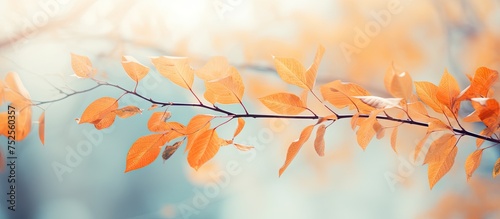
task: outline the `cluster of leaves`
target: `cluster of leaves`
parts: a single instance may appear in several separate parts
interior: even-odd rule
[[[96,71],[88,57],[73,54],[71,63],[76,76],[93,80],[100,85],[110,86],[123,90],[124,94],[118,98],[104,97],[97,99],[86,108],[78,122],[92,124],[98,129],[109,128],[114,122],[116,117],[127,118],[143,112],[138,106],[129,106],[119,107],[119,100],[124,95],[134,95],[153,104],[148,110],[154,110],[146,125],[152,133],[136,140],[132,145],[127,155],[125,172],[147,166],[160,156],[165,160],[171,157],[185,141],[188,164],[196,170],[214,157],[222,146],[232,145],[241,150],[249,150],[253,147],[236,143],[235,139],[245,126],[245,118],[289,118],[315,120],[313,124],[306,126],[301,132],[298,139],[290,144],[283,166],[279,170],[280,177],[304,145],[317,125],[314,147],[319,156],[323,156],[325,148],[324,136],[327,129],[336,121],[342,119],[350,119],[352,128],[356,133],[357,142],[364,151],[374,137],[383,138],[386,130],[392,130],[390,140],[392,149],[397,152],[398,129],[404,124],[427,127],[427,131],[415,148],[415,160],[432,133],[440,133],[439,137],[432,142],[423,162],[428,165],[428,177],[431,188],[450,170],[454,163],[458,149],[457,145],[463,136],[470,136],[476,138],[477,149],[466,159],[465,168],[468,180],[479,166],[483,151],[499,144],[500,108],[498,101],[494,99],[491,87],[498,77],[498,72],[484,67],[478,68],[474,75],[469,76],[470,86],[462,90],[453,76],[445,71],[438,85],[425,81],[415,82],[407,72],[399,71],[393,65],[387,70],[384,80],[385,89],[392,97],[372,96],[369,91],[356,84],[337,80],[319,86],[321,97],[315,93],[317,88],[315,83],[319,65],[325,50],[321,45],[317,51],[313,62],[307,69],[295,58],[274,57],[274,65],[279,76],[284,82],[297,86],[304,91],[299,95],[287,92],[275,93],[259,98],[260,102],[275,114],[252,114],[248,112],[242,100],[245,88],[242,78],[237,69],[229,64],[224,57],[214,57],[200,69],[194,69],[190,66],[189,59],[181,57],[154,57],[150,60],[160,74],[175,84],[187,90],[197,99],[199,103],[179,103],[154,101],[137,93],[136,89],[140,82],[151,70],[130,56],[122,56],[122,66],[127,74],[136,84],[134,89],[130,90],[95,79]],[[19,107],[21,113],[27,110],[31,104],[27,93],[15,74],[8,74],[6,80],[0,91],[6,99]],[[205,108],[220,115],[202,114],[193,116],[186,125],[170,120],[171,114],[167,109],[171,106],[188,106]],[[237,127],[231,139],[220,138],[216,129],[235,119],[237,120]],[[307,99],[310,94],[317,99],[330,114],[322,116],[317,115],[314,109],[308,107]],[[206,104],[194,93],[193,86],[195,76],[203,81],[205,86],[204,99],[212,105]],[[460,122],[481,122],[485,127],[478,135],[463,128]],[[238,114],[220,108],[215,104],[240,104],[245,113]],[[463,118],[458,117],[462,102],[469,102],[476,111]],[[500,173],[500,158],[494,165],[493,178]],[[340,109],[348,108],[353,114],[338,114],[332,107]],[[26,124],[19,134],[24,138],[30,130]],[[495,144],[489,146],[481,147],[486,140]],[[40,127],[41,138],[43,143],[43,126]],[[216,119],[224,121],[213,125]],[[155,111],[160,108],[166,108],[165,110]],[[2,135],[7,135],[0,129]],[[312,115],[299,115],[304,113]]]

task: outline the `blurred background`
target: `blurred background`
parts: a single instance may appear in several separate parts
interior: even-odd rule
[[[189,57],[194,68],[201,68],[212,56],[224,56],[240,71],[246,87],[244,101],[251,112],[269,112],[255,99],[280,90],[299,91],[280,80],[274,70],[272,56],[294,57],[307,66],[312,62],[318,44],[325,46],[326,52],[319,69],[317,85],[338,79],[358,83],[374,95],[387,96],[383,84],[383,76],[393,62],[401,70],[409,72],[415,81],[425,80],[437,84],[445,68],[455,76],[463,89],[467,86],[467,76],[481,66],[500,70],[500,1],[389,0],[317,1],[209,0],[165,1],[111,0],[89,1],[61,0],[2,0],[0,4],[0,75],[3,79],[10,70],[17,72],[34,100],[51,100],[63,97],[58,91],[72,92],[91,88],[95,83],[74,77],[70,64],[70,53],[89,56],[101,79],[132,89],[135,83],[127,77],[120,63],[122,55],[131,55],[152,69],[137,91],[146,96],[166,101],[194,102],[194,98],[186,91],[159,75],[152,65],[149,57],[163,55]],[[404,126],[399,130],[398,155],[391,149],[388,138],[373,140],[365,152],[358,146],[348,121],[339,121],[327,130],[325,158],[316,156],[311,140],[303,148],[284,174],[278,179],[278,171],[284,161],[288,146],[308,123],[304,121],[258,120],[247,119],[247,125],[237,140],[255,146],[255,150],[243,153],[232,147],[224,147],[213,160],[197,171],[190,168],[181,149],[163,164],[161,158],[144,168],[124,174],[125,160],[129,148],[138,137],[149,134],[145,124],[152,112],[148,111],[126,120],[118,119],[110,130],[97,131],[92,125],[79,125],[74,121],[93,100],[105,96],[117,97],[122,94],[113,88],[101,88],[42,106],[46,111],[46,139],[43,147],[36,132],[37,117],[43,110],[34,107],[33,132],[17,146],[17,201],[15,214],[8,210],[5,201],[0,202],[0,218],[28,218],[43,219],[66,218],[82,219],[93,218],[403,218],[500,218],[500,181],[491,178],[491,168],[499,155],[497,150],[486,150],[479,168],[468,183],[463,167],[465,159],[475,148],[475,139],[463,138],[454,168],[430,191],[427,179],[427,167],[411,162],[412,150],[425,132],[423,128]],[[172,119],[186,124],[196,113],[211,113],[200,109],[171,107]],[[119,104],[149,108],[149,103],[130,97],[124,97]],[[8,173],[4,171],[0,176],[2,199],[6,198]],[[223,136],[230,136],[237,124],[231,123],[219,132]],[[201,97],[204,90],[202,81],[196,80],[194,89]],[[1,152],[6,153],[6,138],[0,137]],[[473,110],[464,105],[464,116]],[[470,129],[480,131],[481,127],[469,125]]]

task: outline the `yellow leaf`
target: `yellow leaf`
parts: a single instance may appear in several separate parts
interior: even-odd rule
[[[146,136],[140,137],[131,147],[127,155],[125,172],[129,172],[129,171],[141,168],[148,165],[154,161],[158,156],[160,154],[161,148],[168,140],[166,134],[153,134]]]
[[[88,78],[93,77],[96,73],[95,69],[93,69],[92,64],[89,58],[88,57],[75,54],[71,53],[71,65],[73,70],[78,77],[83,78]]]
[[[303,129],[298,140],[292,142],[288,149],[285,162],[283,166],[280,168],[279,172],[279,176],[283,175],[282,174],[286,169],[295,157],[302,146],[309,138],[314,126],[315,125],[309,125]]]
[[[206,90],[204,96],[207,100],[213,104],[217,103],[226,104],[240,103],[243,97],[244,91],[244,85],[241,77],[236,68],[230,66],[228,73],[229,75],[221,79],[218,79],[214,81],[205,81]]]
[[[94,124],[104,118],[107,114],[111,113],[115,110],[118,109],[118,102],[115,98],[107,97],[103,97],[98,99],[93,102],[86,108],[81,117],[79,121],[79,124],[86,123],[92,123]]]
[[[384,98],[376,96],[352,96],[355,98],[359,99],[364,103],[368,105],[377,109],[384,109],[397,108],[401,108],[400,103],[402,99],[403,98]]]
[[[409,99],[411,96],[413,87],[411,75],[406,72],[402,72],[395,69],[394,64],[386,71],[386,73],[384,79],[384,83],[387,91],[393,96],[398,98]]]
[[[233,144],[238,150],[243,151],[248,151],[254,148],[253,146],[247,146],[235,143]]]
[[[240,133],[245,125],[245,123],[244,119],[240,117],[239,119],[238,117],[238,125],[233,136],[233,139]]]
[[[130,56],[122,56],[122,65],[124,69],[131,79],[138,83],[141,79],[145,77],[149,71],[149,67],[146,66],[137,61],[136,59]]]
[[[159,57],[154,57],[151,59],[154,65],[160,74],[167,78],[174,83],[182,87],[187,89],[191,89],[194,79],[194,70],[190,67],[188,58],[180,57],[174,57],[163,56]]]
[[[192,168],[196,169],[196,170],[204,164],[209,160],[213,158],[218,151],[220,147],[224,144],[223,140],[219,138],[215,129],[209,129],[199,135],[194,142],[192,147],[189,151],[187,156],[188,162]]]
[[[306,77],[305,75],[306,71],[303,65],[297,60],[293,58],[274,57],[274,64],[277,72],[281,79],[287,83],[298,86],[302,88],[311,90],[313,88],[308,86]]]
[[[217,57],[212,57],[203,67],[199,69],[195,72],[198,77],[205,81],[211,81],[223,78],[228,76],[229,74],[230,66],[226,58],[225,57],[215,56]]]
[[[314,60],[312,64],[307,70],[305,74],[306,84],[308,88],[312,90],[312,89],[314,86],[317,74],[318,68],[322,58],[325,51],[325,49],[323,46],[319,45],[317,50],[315,56]]]
[[[121,118],[127,118],[133,116],[137,114],[142,113],[142,110],[139,108],[135,106],[127,106],[120,109],[115,110],[116,115]]]
[[[416,90],[418,96],[422,101],[424,103],[428,106],[432,108],[435,112],[439,113],[443,113],[443,106],[436,98],[437,93],[438,91],[438,87],[430,82],[424,82],[415,82]]]
[[[306,107],[299,97],[293,94],[289,93],[275,93],[258,99],[269,109],[274,112],[279,114],[283,114],[296,115],[304,111]]]
[[[500,157],[499,160],[498,158],[496,162],[495,162],[492,174],[493,178],[495,178],[500,172]]]
[[[187,145],[185,149],[185,151],[189,151],[192,147],[196,139],[199,135],[199,134],[204,132],[210,128],[210,121],[215,117],[208,115],[195,115],[190,121],[186,127],[187,141]]]
[[[472,175],[479,166],[481,161],[482,154],[484,149],[480,149],[482,150],[477,150],[475,151],[467,157],[465,164],[465,169],[467,177],[467,182],[471,177]]]
[[[434,97],[442,103],[442,104],[446,106],[456,115],[458,111],[460,106],[459,103],[455,103],[457,98],[460,93],[460,89],[458,84],[455,78],[454,78],[446,69],[442,77],[438,88],[436,97]]]
[[[39,120],[39,138],[43,146],[45,143],[45,112],[44,112],[40,115]]]
[[[398,127],[394,127],[393,130],[392,134],[391,135],[391,147],[393,148],[394,152],[398,153],[397,152],[397,139],[398,131]]]
[[[178,141],[173,144],[174,145],[169,145],[165,146],[165,148],[162,154],[162,157],[164,161],[165,161],[171,157],[176,151],[179,147],[181,144],[182,146],[183,141]]]
[[[324,135],[326,130],[326,126],[323,124],[322,124],[317,128],[316,138],[314,142],[314,146],[316,151],[319,156],[324,156],[325,143],[324,139]]]

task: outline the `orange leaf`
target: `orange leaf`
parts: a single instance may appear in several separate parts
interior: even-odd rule
[[[303,103],[303,104],[307,106],[307,99],[309,91],[310,90],[305,89],[301,92],[300,97],[300,98]]]
[[[204,96],[207,100],[213,104],[217,103],[228,104],[237,103],[241,103],[242,98],[244,93],[244,85],[241,77],[236,68],[230,67],[228,71],[229,75],[223,78],[212,81],[205,81],[206,90]]]
[[[390,142],[391,140],[391,147],[393,148],[394,152],[398,153],[397,152],[397,139],[398,131],[398,127],[394,127],[392,132]]]
[[[148,108],[149,111],[152,110],[156,109],[158,106],[157,104],[153,104],[153,106],[152,104],[150,108]]]
[[[32,118],[32,109],[29,107],[27,107],[18,112],[16,110],[16,116],[15,137],[16,141],[21,141],[25,139],[27,137],[31,130]]]
[[[359,99],[364,103],[368,105],[377,109],[382,109],[397,108],[401,108],[400,103],[402,99],[403,98],[384,98],[376,96],[352,96],[355,98]]]
[[[344,83],[338,80],[322,85],[320,89],[323,98],[329,102],[333,105],[338,108],[343,108],[348,106],[350,110],[357,108],[363,113],[368,113],[373,110],[373,108],[363,103],[358,99],[352,97],[355,96],[370,96],[370,93],[357,84],[349,83]]]
[[[453,129],[448,125],[444,123],[440,120],[436,119],[430,120],[432,121],[428,123],[427,133],[429,133],[429,134],[433,132],[439,131],[448,130],[452,131]]]
[[[127,155],[126,166],[125,172],[129,172],[129,171],[141,168],[148,165],[154,161],[158,156],[160,154],[161,148],[168,140],[166,134],[154,134],[150,135],[141,137],[135,141],[129,150]]]
[[[500,172],[500,157],[499,160],[498,158],[496,162],[495,162],[492,174],[493,178],[495,178]]]
[[[376,117],[379,112],[384,111],[379,109],[373,111],[368,118],[361,123],[360,122],[360,127],[356,133],[358,145],[359,144],[364,151],[373,137],[375,136],[376,132],[373,127],[376,121]]]
[[[9,128],[8,123],[8,113],[6,112],[0,112],[0,136],[2,135],[7,137],[8,135]]]
[[[432,143],[427,154],[425,163],[429,163],[428,172],[428,177],[431,190],[435,184],[450,170],[454,163],[455,158],[458,150],[456,146],[456,137],[450,134],[448,135],[445,134],[440,138]],[[447,140],[445,142],[441,141],[445,139]]]
[[[325,51],[325,49],[324,47],[320,45],[317,49],[314,60],[312,64],[307,70],[305,74],[306,84],[308,88],[312,90],[312,89],[314,86],[317,74],[318,68]]]
[[[386,88],[387,91],[393,96],[398,98],[409,99],[411,96],[413,87],[412,80],[411,76],[406,72],[402,72],[397,70],[394,66],[394,63],[386,72],[384,79],[384,84]]]
[[[429,116],[424,104],[422,102],[418,101],[417,102],[413,102],[408,104],[408,109],[407,111],[410,117],[414,120],[425,120],[429,119],[430,116]]]
[[[233,139],[240,133],[245,125],[245,123],[244,119],[240,117],[239,119],[238,117],[238,125],[233,136]]]
[[[196,169],[196,170],[204,164],[209,160],[213,158],[218,151],[220,147],[224,144],[223,140],[219,138],[215,129],[209,129],[199,135],[194,142],[192,147],[189,151],[187,156],[188,162],[192,168]]]
[[[440,101],[440,103],[441,103],[446,106],[456,115],[458,111],[460,106],[459,103],[455,103],[455,102],[457,98],[460,93],[460,89],[458,84],[455,78],[445,70],[445,71],[441,79],[437,92],[436,99]]]
[[[380,123],[376,121],[373,125],[373,130],[374,130],[376,134],[376,138],[378,139],[382,139],[384,137],[385,133],[385,127],[383,127]]]
[[[258,98],[267,108],[276,113],[281,114],[286,114],[295,115],[300,113],[304,111],[306,107],[299,97],[293,94],[289,93],[276,93],[264,97]]]
[[[316,137],[314,144],[315,149],[318,155],[320,156],[324,156],[325,143],[324,139],[324,135],[326,130],[326,126],[323,124],[321,124],[318,128],[317,130]]]
[[[215,117],[208,115],[196,115],[191,119],[186,128],[187,140],[187,145],[185,149],[185,151],[189,151],[192,147],[196,139],[199,135],[200,134],[206,131],[210,128],[210,121]]]
[[[148,129],[153,132],[162,132],[170,129],[166,126],[166,122],[171,116],[171,112],[167,111],[163,112],[155,112],[153,113],[148,121]]]
[[[446,153],[450,151],[452,147],[454,147],[456,142],[456,138],[453,134],[449,133],[445,133],[436,140],[432,142],[428,150],[424,160],[424,164],[432,163],[437,161],[442,160]]]
[[[350,122],[351,122],[351,126],[352,130],[354,130],[358,124],[359,115],[361,114],[357,113],[353,115]]]
[[[171,157],[176,151],[179,147],[181,144],[182,146],[183,141],[177,141],[179,142],[175,142],[173,145],[169,146],[170,145],[165,146],[165,148],[162,154],[162,157],[164,161],[165,161]]]
[[[120,109],[118,109],[114,111],[118,117],[123,118],[127,118],[133,116],[137,114],[142,113],[142,110],[139,108],[135,106],[127,106]]]
[[[124,69],[131,79],[138,83],[141,79],[145,77],[149,71],[149,67],[146,66],[137,61],[136,59],[130,56],[122,56],[122,65]]]
[[[288,149],[285,162],[283,166],[280,168],[279,172],[279,176],[283,175],[282,174],[286,169],[295,157],[302,146],[308,139],[313,129],[314,125],[309,125],[303,129],[298,140],[292,142]]]
[[[442,113],[443,113],[443,106],[436,98],[437,93],[438,91],[438,87],[430,82],[424,82],[415,82],[416,90],[418,96],[422,101],[424,103],[428,106],[432,108],[435,112]]]
[[[253,146],[247,146],[235,143],[233,144],[238,150],[243,151],[248,151],[254,148]]]
[[[194,79],[194,70],[189,66],[189,62],[188,58],[180,57],[174,57],[162,56],[160,57],[154,57],[151,59],[154,65],[160,74],[167,78],[174,83],[182,87],[187,89],[191,89]]]
[[[417,158],[424,144],[427,140],[430,135],[428,132],[417,144],[414,151],[414,160],[416,161]]]
[[[31,98],[29,93],[23,84],[18,74],[14,72],[8,72],[5,78],[4,96],[3,96],[7,101],[12,103],[10,105],[14,107],[19,110],[24,108],[30,106],[31,102]]]
[[[481,161],[482,154],[484,149],[480,149],[482,150],[477,150],[475,151],[467,157],[465,164],[465,169],[467,177],[467,182],[471,177],[472,175],[479,166]]]
[[[338,119],[337,115],[333,114],[323,117],[320,117],[317,122],[316,124],[320,124],[324,122],[329,120],[336,121]]]
[[[39,138],[43,146],[45,142],[45,112],[44,112],[40,115],[39,120]]]
[[[230,65],[225,57],[217,56],[216,57],[212,57],[203,67],[199,69],[195,72],[198,77],[205,81],[211,81],[223,78],[228,76],[229,74]]]
[[[83,78],[88,78],[93,77],[96,73],[95,69],[93,69],[92,64],[89,58],[85,56],[78,55],[71,53],[71,65],[73,70],[78,77]]]
[[[475,74],[472,79],[471,84],[468,88],[467,88],[459,95],[458,99],[461,100],[466,99],[470,99],[476,97],[488,97],[488,93],[490,89],[490,88],[493,84],[498,78],[498,72],[494,70],[486,68],[487,67],[481,67],[476,70]]]
[[[298,86],[302,88],[311,90],[313,88],[309,86],[305,75],[306,71],[303,65],[297,60],[293,58],[274,57],[274,64],[277,72],[281,79],[287,83]]]
[[[101,130],[110,127],[114,122],[116,118],[116,114],[115,112],[111,112],[111,113],[106,114],[103,118],[94,122],[93,123],[96,129]]]
[[[98,122],[102,119],[108,114],[113,112],[114,110],[118,109],[118,103],[116,99],[115,98],[107,97],[103,97],[98,99],[93,102],[86,108],[81,117],[79,121],[79,124],[86,123],[94,123],[94,124]]]

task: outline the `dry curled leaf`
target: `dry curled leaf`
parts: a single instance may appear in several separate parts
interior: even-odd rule
[[[238,120],[238,125],[233,136],[233,139],[241,132],[245,125],[245,122],[243,118],[239,117]]]
[[[238,150],[243,151],[248,151],[253,149],[255,147],[251,146],[246,146],[241,144],[235,143],[233,144]]]
[[[494,165],[492,173],[493,178],[497,177],[497,176],[500,172],[500,158],[498,159],[497,160]]]
[[[181,145],[182,145],[183,141],[178,141],[173,144],[174,145],[169,145],[165,146],[165,148],[162,154],[162,157],[164,161],[168,160],[176,151]]]
[[[324,135],[326,130],[326,126],[323,124],[322,124],[317,128],[316,138],[314,142],[314,144],[315,150],[319,156],[324,156],[325,143],[324,139]]]
[[[282,174],[286,169],[295,157],[302,146],[309,138],[314,126],[315,125],[309,125],[303,129],[298,140],[292,142],[288,149],[285,162],[279,171],[279,176],[283,175]]]
[[[123,118],[127,118],[135,115],[138,114],[142,113],[142,110],[139,108],[135,106],[128,106],[121,108],[114,111],[118,117]]]

